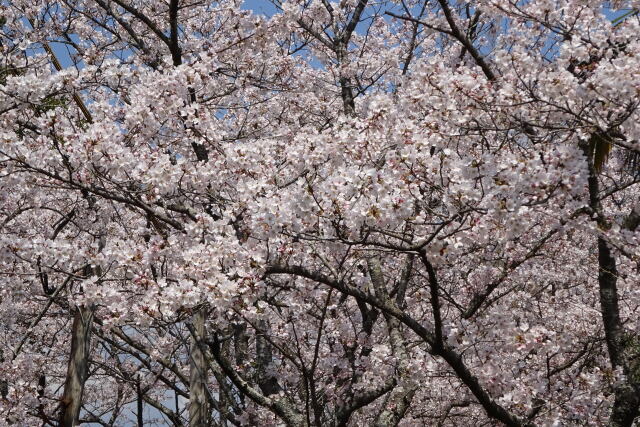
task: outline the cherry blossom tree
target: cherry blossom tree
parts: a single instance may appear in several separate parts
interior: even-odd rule
[[[602,425],[631,426],[640,418],[639,166],[640,23],[637,2],[513,0],[274,1],[272,17],[248,11],[240,1],[10,0],[0,3],[0,274],[0,425],[21,425],[330,426],[497,425],[520,426]]]

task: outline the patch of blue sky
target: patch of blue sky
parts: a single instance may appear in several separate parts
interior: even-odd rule
[[[264,0],[245,0],[242,4],[242,9],[246,10],[250,10],[257,14],[265,16],[270,17],[278,13],[279,9],[273,2]]]

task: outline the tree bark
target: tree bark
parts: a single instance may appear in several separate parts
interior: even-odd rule
[[[5,399],[8,395],[8,382],[5,378],[1,378],[3,379],[0,379],[0,398]],[[4,363],[4,354],[1,348],[0,349],[0,363]]]
[[[259,324],[260,331],[257,331],[256,336],[256,360],[257,364],[256,369],[257,384],[266,397],[279,393],[281,390],[277,380],[270,371],[271,365],[273,361],[272,349],[271,346],[265,337],[268,329],[268,324],[264,321],[260,321]]]
[[[94,312],[92,308],[80,306],[75,314],[72,329],[72,335],[71,350],[62,401],[62,411],[60,421],[62,427],[73,427],[78,425],[78,420],[81,406],[84,387],[88,372],[88,362],[90,347],[91,332]]]
[[[190,426],[195,427],[204,427],[208,426],[209,418],[209,414],[207,394],[207,363],[205,355],[198,342],[206,337],[205,322],[205,312],[203,308],[193,315],[193,326],[196,336],[191,338],[190,382],[189,411]]]
[[[401,324],[399,320],[391,315],[384,313],[393,354],[397,361],[397,380],[398,386],[393,388],[387,395],[381,410],[374,420],[374,427],[396,427],[404,417],[418,388],[418,384],[411,379],[410,357],[401,330]],[[376,297],[389,303],[391,303],[379,258],[375,257],[368,260],[369,271]]]
[[[598,279],[600,303],[605,336],[609,357],[613,370],[621,369],[625,376],[622,381],[617,381],[614,387],[614,401],[609,420],[609,427],[631,427],[634,421],[640,414],[640,340],[638,336],[624,327],[620,314],[617,284],[618,276],[616,258],[604,236],[598,236],[597,242],[598,258]],[[594,161],[587,145],[583,144],[582,148],[587,160],[589,171],[588,182],[590,205],[596,215],[596,219],[599,229],[607,230],[609,225],[603,212],[600,196],[598,177]],[[624,226],[632,230],[639,225],[635,207],[625,222]]]
[[[144,402],[143,395],[145,393],[141,390],[140,379],[139,377],[136,382],[137,407],[136,415],[137,417],[137,427],[143,427],[144,423],[143,408],[144,410],[143,403]]]

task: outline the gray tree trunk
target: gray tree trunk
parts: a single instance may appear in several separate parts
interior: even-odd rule
[[[88,363],[90,347],[91,332],[94,312],[92,308],[83,307],[79,307],[74,317],[72,329],[72,335],[71,350],[62,401],[62,411],[60,421],[62,427],[73,427],[78,425],[78,420],[81,406],[84,387],[88,372]]]
[[[204,339],[206,334],[205,325],[205,312],[203,308],[193,315],[193,328],[196,336],[191,338],[190,384],[189,411],[190,427],[204,427],[208,426],[209,418],[209,414],[207,394],[207,364],[205,355],[198,341]]]

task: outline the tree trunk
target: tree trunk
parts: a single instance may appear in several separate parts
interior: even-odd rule
[[[392,389],[387,395],[380,411],[372,424],[376,427],[396,427],[404,417],[418,388],[418,384],[411,380],[411,360],[402,334],[400,321],[391,315],[384,314],[386,322],[393,355],[397,361],[397,381],[399,386]],[[379,299],[391,302],[383,274],[380,261],[377,257],[368,259],[369,272],[376,295]],[[405,302],[400,301],[399,307]]]
[[[207,365],[205,355],[202,350],[198,341],[204,339],[205,335],[205,311],[201,309],[193,315],[193,326],[196,336],[191,338],[190,384],[189,417],[191,427],[204,427],[208,426],[209,416],[207,394]]]
[[[88,362],[90,347],[91,332],[94,312],[92,308],[79,307],[75,314],[72,329],[72,333],[71,352],[70,356],[62,401],[62,412],[60,422],[62,427],[73,427],[78,425],[78,420],[81,406],[84,387],[88,372]]]
[[[3,379],[0,379],[0,398],[5,399],[8,395],[8,382],[5,378],[1,378]],[[1,348],[0,349],[0,363],[4,363],[4,354]]]
[[[137,413],[136,411],[137,421],[137,427],[143,427],[144,423],[144,419],[143,410],[144,409],[143,402],[143,392],[140,385],[140,378],[138,378],[136,382],[137,407]]]
[[[632,331],[626,330],[620,315],[618,291],[617,286],[618,275],[616,258],[604,237],[598,237],[597,241],[598,257],[598,279],[600,303],[605,336],[610,361],[613,369],[622,368],[625,378],[614,386],[614,401],[609,420],[609,427],[631,427],[634,421],[640,414],[640,348],[637,335]],[[592,157],[586,146],[582,146],[583,151],[587,157],[589,170],[588,184],[590,200],[590,207],[595,211],[598,227],[602,230],[606,230],[610,227],[603,212],[600,196],[598,176]],[[624,223],[625,227],[633,231],[639,224],[637,213],[635,207]]]
[[[264,395],[268,397],[279,393],[281,389],[276,377],[272,374],[270,369],[273,362],[272,348],[266,337],[268,330],[268,326],[267,322],[263,320],[259,322],[260,331],[256,331],[256,368],[257,384]]]

